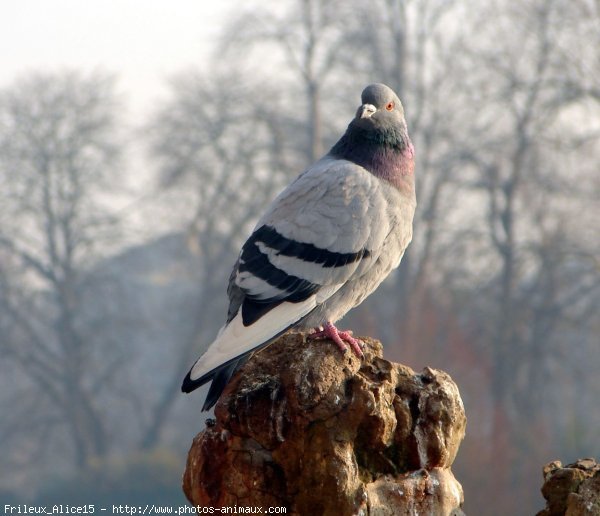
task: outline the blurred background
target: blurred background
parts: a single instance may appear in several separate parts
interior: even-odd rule
[[[238,251],[263,208],[276,193],[337,140],[356,111],[364,85],[384,81],[400,94],[417,154],[417,208],[414,239],[398,271],[341,324],[384,341],[386,357],[419,370],[426,365],[448,371],[460,388],[468,416],[467,434],[453,469],[465,491],[467,515],[531,514],[543,507],[541,468],[548,460],[600,456],[600,204],[600,2],[596,0],[369,0],[221,1],[217,2],[28,0],[4,4],[0,30],[0,379],[0,500],[4,503],[185,503],[179,484],[191,438],[204,427],[203,391],[186,397],[178,392],[182,377],[225,320],[227,280]]]

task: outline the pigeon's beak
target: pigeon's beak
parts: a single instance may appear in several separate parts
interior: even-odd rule
[[[377,109],[374,105],[370,104],[363,104],[359,109],[359,117],[362,118],[370,118],[377,110]]]

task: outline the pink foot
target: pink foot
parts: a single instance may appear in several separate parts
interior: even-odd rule
[[[346,342],[349,344],[355,354],[360,358],[364,358],[360,341],[356,339],[352,336],[352,331],[339,331],[331,322],[326,322],[323,326],[323,330],[318,329],[314,333],[310,334],[309,338],[314,339],[328,339],[333,340],[340,350],[345,353],[348,349]]]

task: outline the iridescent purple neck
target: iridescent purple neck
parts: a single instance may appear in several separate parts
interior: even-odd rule
[[[400,131],[390,134],[376,135],[368,134],[364,131],[349,127],[347,131],[337,144],[330,150],[330,155],[339,159],[345,159],[363,167],[377,177],[387,181],[403,192],[410,194],[414,191],[414,148],[406,131]]]

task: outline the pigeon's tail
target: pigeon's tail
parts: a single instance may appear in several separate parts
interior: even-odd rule
[[[247,353],[215,369],[203,377],[196,380],[191,380],[191,370],[186,376],[183,382],[181,389],[184,393],[189,393],[206,383],[212,380],[207,396],[202,408],[202,411],[210,410],[218,400],[225,387],[233,375],[248,359],[251,353]]]
[[[287,328],[275,336],[267,341],[219,366],[196,379],[192,379],[196,365],[190,370],[184,379],[181,388],[182,392],[189,393],[200,387],[211,380],[212,382],[205,401],[202,408],[202,411],[210,410],[216,403],[232,376],[243,366],[253,353],[261,349],[271,343],[289,328]],[[202,359],[202,357],[195,363],[198,364]]]
[[[296,303],[286,302],[280,303],[253,323],[247,326],[243,322],[242,310],[240,309],[234,318],[221,329],[214,342],[210,345],[205,353],[198,359],[184,379],[181,390],[188,393],[208,382],[213,381],[204,405],[203,410],[207,410],[213,406],[229,380],[238,368],[242,366],[252,353],[266,346],[297,323],[317,306],[318,298],[314,295],[306,300]]]
[[[248,354],[233,362],[228,366],[219,370],[215,375],[211,384],[206,398],[202,407],[202,411],[208,411],[215,405],[230,379],[240,366],[241,366],[246,362],[250,354]]]

